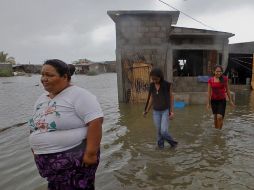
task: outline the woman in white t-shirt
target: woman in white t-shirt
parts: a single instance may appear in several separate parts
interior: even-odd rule
[[[47,179],[48,183],[48,190],[54,190],[59,189],[63,190],[86,189],[94,189],[95,173],[99,163],[100,149],[100,145],[102,134],[102,130],[103,114],[100,106],[95,96],[86,90],[82,88],[70,84],[73,67],[70,67],[63,61],[56,59],[46,61],[43,65],[41,73],[41,81],[44,87],[47,92],[41,95],[35,103],[33,116],[29,121],[29,125],[31,133],[29,137],[30,146],[34,155],[35,162],[41,176]]]

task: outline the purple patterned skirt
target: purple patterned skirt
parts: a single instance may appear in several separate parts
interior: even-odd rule
[[[39,172],[42,177],[47,179],[48,183],[48,190],[94,190],[95,175],[99,162],[100,153],[97,154],[98,160],[97,164],[88,167],[82,166],[82,160],[86,144],[84,141],[82,144],[72,149],[63,152],[57,153],[47,154],[35,155],[35,162],[39,171]]]

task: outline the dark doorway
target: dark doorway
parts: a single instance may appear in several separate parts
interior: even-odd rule
[[[194,76],[211,75],[212,69],[215,64],[217,64],[217,51],[213,50],[174,50],[173,53],[173,75],[176,76]]]
[[[228,75],[230,79],[231,77],[232,84],[245,84],[249,82],[252,77],[252,69],[253,55],[251,54],[229,54],[229,58],[228,65],[226,72]]]

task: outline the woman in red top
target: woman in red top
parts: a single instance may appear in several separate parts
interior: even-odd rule
[[[215,128],[220,129],[222,128],[226,105],[226,94],[227,94],[230,104],[234,107],[235,105],[232,100],[230,93],[228,82],[228,78],[227,77],[223,75],[223,69],[220,65],[216,65],[214,71],[214,76],[209,79],[208,84],[208,94],[207,109],[212,108],[212,111],[214,115],[214,122]]]

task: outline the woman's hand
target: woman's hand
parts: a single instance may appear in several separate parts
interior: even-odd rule
[[[92,165],[97,163],[97,154],[100,148],[100,144],[102,135],[102,126],[103,118],[98,118],[91,121],[87,124],[88,128],[87,133],[86,144],[86,148],[85,152],[83,156],[83,163],[86,166]]]
[[[234,109],[236,106],[232,100],[230,100],[230,104]]]
[[[148,112],[146,111],[143,112],[143,117],[147,117],[146,116]]]
[[[86,153],[86,151],[83,157],[83,163],[86,167],[87,166],[93,165],[97,163],[97,154],[95,153]]]
[[[31,149],[33,156],[35,156],[34,151],[32,148]]]
[[[174,112],[169,112],[169,118],[171,121],[174,117]]]
[[[208,112],[210,108],[211,107],[209,103],[207,103],[206,108]]]

